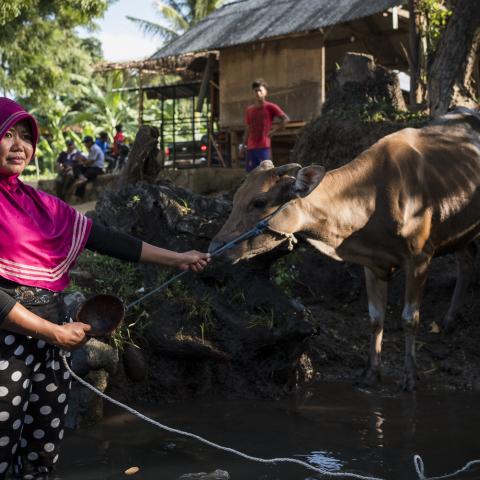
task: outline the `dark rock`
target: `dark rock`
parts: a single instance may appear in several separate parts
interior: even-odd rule
[[[159,360],[154,372],[151,368],[145,384],[146,396],[161,384],[163,393],[174,392],[178,395],[205,394],[212,390],[253,390],[263,396],[277,396],[295,387],[296,379],[310,377],[310,373],[296,372],[304,366],[299,360],[307,345],[303,341],[315,331],[306,317],[305,310],[269,279],[269,265],[285,252],[279,251],[257,260],[232,267],[215,262],[201,275],[186,275],[182,280],[147,300],[141,307],[148,311],[148,321],[138,342],[149,359],[153,356]],[[106,191],[97,204],[96,220],[124,232],[138,236],[149,243],[174,250],[206,250],[211,239],[225,222],[231,208],[231,202],[227,196],[209,197],[195,194],[163,180],[154,184],[143,182],[122,186]],[[140,266],[146,291],[158,285],[158,268]],[[125,364],[124,372],[128,377],[132,373]]]
[[[103,342],[93,338],[92,338],[82,347],[86,353],[86,362],[90,370],[98,370],[103,369],[110,373],[115,373],[119,359],[117,350],[111,346]]]
[[[137,382],[142,381],[146,378],[148,369],[144,356],[140,348],[136,346],[128,343],[125,347],[123,354],[123,361],[125,372],[130,379]]]

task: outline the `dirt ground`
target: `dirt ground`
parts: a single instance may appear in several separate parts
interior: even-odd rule
[[[370,332],[363,272],[361,267],[332,261],[306,245],[280,261],[295,273],[284,286],[296,301],[306,307],[306,318],[312,332],[287,341],[269,344],[252,356],[250,342],[228,327],[212,321],[206,334],[207,340],[203,342],[194,321],[188,322],[182,303],[171,299],[156,302],[157,310],[151,314],[152,325],[147,336],[148,340],[139,339],[148,363],[148,374],[145,380],[134,382],[125,377],[123,368],[111,379],[110,390],[118,396],[131,400],[135,398],[155,402],[209,395],[236,398],[262,397],[278,398],[324,382],[338,381],[350,383],[353,389],[367,364]],[[480,300],[477,294],[480,282],[478,274],[469,288],[464,309],[453,331],[447,334],[437,333],[432,322],[440,321],[447,310],[454,286],[456,266],[454,256],[446,256],[433,261],[421,311],[421,324],[416,344],[419,379],[417,385],[417,390],[480,390],[480,352],[478,345],[480,338]],[[378,385],[370,388],[397,393],[402,375],[404,348],[404,336],[399,324],[403,303],[403,276],[399,273],[390,283],[388,311],[384,333],[382,379]],[[221,351],[229,351],[225,346],[229,341],[236,346],[235,360],[226,359]],[[178,325],[186,330],[181,353],[177,351]],[[300,331],[303,319],[294,320]],[[292,352],[292,344],[297,350],[289,356],[286,352]],[[203,353],[198,350],[199,344],[205,349]],[[161,337],[161,352],[157,346]],[[257,342],[261,336],[257,331]]]
[[[318,332],[311,340],[309,354],[316,373],[316,380],[343,380],[354,382],[360,378],[367,361],[369,344],[369,324],[367,308],[367,300],[362,267],[338,263],[308,248],[300,257],[298,282],[293,291],[310,310]],[[450,255],[433,260],[421,310],[421,324],[416,344],[419,379],[417,389],[480,389],[480,350],[478,346],[480,339],[480,300],[478,295],[479,279],[478,274],[470,285],[461,317],[457,319],[456,328],[449,334],[438,333],[433,322],[439,322],[447,312],[456,277],[456,266],[454,257]],[[401,273],[390,281],[388,310],[383,345],[383,383],[394,389],[401,378],[403,364],[404,342],[400,321],[403,304],[404,279]]]

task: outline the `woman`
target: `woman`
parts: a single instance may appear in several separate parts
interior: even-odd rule
[[[71,381],[59,358],[59,349],[72,350],[85,343],[90,326],[81,322],[62,323],[59,294],[69,283],[68,273],[82,250],[86,248],[126,260],[148,262],[198,271],[202,270],[210,259],[209,255],[194,251],[178,253],[153,246],[133,237],[110,230],[93,222],[57,198],[36,190],[22,183],[18,178],[34,156],[38,137],[36,120],[18,104],[6,98],[0,98],[0,436],[0,480],[4,479],[12,466],[15,478],[26,479],[47,478],[58,459],[59,444],[63,437],[63,421],[68,408],[67,399]]]

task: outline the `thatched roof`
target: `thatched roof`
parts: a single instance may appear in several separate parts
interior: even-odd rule
[[[156,59],[192,52],[215,50],[237,45],[293,34],[319,30],[326,27],[368,16],[384,11],[391,7],[404,4],[408,0],[240,0],[228,4],[218,9],[194,26],[183,35],[155,53],[151,58]]]
[[[163,56],[160,58],[153,58],[140,60],[117,62],[109,62],[105,61],[97,63],[94,67],[95,72],[102,72],[116,70],[135,70],[154,71],[158,73],[169,74],[184,72],[191,63],[196,59],[200,57],[203,58],[203,55],[188,53],[187,54],[172,56]]]

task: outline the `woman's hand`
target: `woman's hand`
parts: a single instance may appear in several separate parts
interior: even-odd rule
[[[90,325],[79,322],[74,322],[62,325],[51,322],[26,309],[22,304],[16,303],[3,321],[2,328],[6,330],[24,335],[29,335],[35,338],[43,340],[66,350],[72,350],[84,344],[88,340],[86,333],[92,329]]]
[[[80,322],[72,322],[57,326],[54,333],[54,338],[51,343],[67,351],[71,351],[83,345],[88,339],[86,333],[91,330],[91,325]]]
[[[143,241],[140,261],[145,262],[154,263],[160,265],[179,268],[183,270],[187,270],[189,269],[195,272],[201,272],[210,261],[211,257],[209,253],[204,253],[193,250],[185,252],[177,252],[154,246]]]
[[[177,258],[174,265],[182,270],[187,270],[189,269],[197,273],[203,270],[210,261],[211,258],[209,253],[204,253],[194,250],[181,253],[177,253]]]

